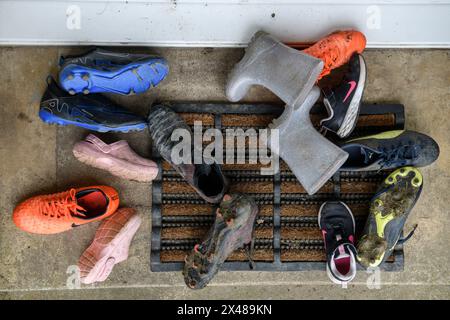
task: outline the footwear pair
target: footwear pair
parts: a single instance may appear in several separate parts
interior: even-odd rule
[[[135,94],[142,93],[151,87],[155,86],[165,78],[168,72],[167,62],[163,58],[146,55],[110,52],[102,49],[96,49],[84,55],[73,57],[61,58],[61,70],[59,74],[60,87],[51,77],[47,78],[48,86],[41,100],[39,114],[40,118],[46,123],[65,126],[72,125],[99,132],[118,132],[141,131],[145,129],[147,124],[144,118],[118,105],[99,93],[106,92],[121,94]],[[86,95],[78,95],[82,92]]]
[[[251,256],[251,252],[254,226],[256,217],[259,211],[257,206],[253,199],[245,195],[239,194],[233,195],[225,195],[215,213],[216,217],[213,225],[202,243],[195,246],[189,255],[186,256],[183,272],[185,282],[188,287],[192,289],[200,289],[206,286],[217,273],[222,265],[232,252],[246,245],[249,259],[252,263]]]
[[[150,182],[158,175],[158,168],[156,163],[151,160],[143,158],[133,151],[125,140],[121,140],[110,144],[107,144],[93,134],[89,134],[84,140],[76,143],[73,148],[73,155],[80,161],[91,166],[107,171],[114,175],[124,179],[133,180],[143,182]]]
[[[415,229],[405,238],[401,238],[405,223],[408,216],[418,199],[422,190],[423,180],[421,173],[415,167],[404,167],[393,172],[386,178],[372,199],[370,205],[370,210],[362,236],[355,249],[355,222],[352,212],[345,203],[334,201],[327,202],[322,205],[319,212],[319,226],[322,232],[326,251],[327,263],[327,274],[334,283],[345,284],[351,281],[356,274],[356,260],[365,268],[372,267],[377,267],[389,257],[397,244],[403,243],[411,237]]]
[[[212,203],[221,203],[216,212],[216,219],[203,243],[195,246],[190,255],[186,256],[183,274],[187,286],[193,289],[199,289],[205,287],[218,271],[223,263],[232,252],[246,244],[251,244],[255,220],[258,208],[254,200],[245,195],[225,195],[228,185],[219,164],[215,163],[213,159],[208,159],[208,164],[204,158],[201,164],[195,164],[193,160],[194,149],[198,146],[192,145],[192,138],[187,147],[192,153],[185,162],[173,158],[173,152],[177,144],[172,138],[172,133],[192,137],[192,133],[189,127],[179,116],[168,107],[161,105],[153,106],[148,118],[148,128],[154,144],[159,153],[196,191],[205,201]]]

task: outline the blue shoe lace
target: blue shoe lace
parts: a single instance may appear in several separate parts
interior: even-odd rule
[[[402,166],[406,165],[409,161],[413,161],[417,159],[419,155],[421,150],[420,146],[412,143],[407,144],[403,144],[399,146],[390,148],[382,148],[378,149],[378,150],[382,159],[380,163],[382,168],[388,168],[394,166]]]

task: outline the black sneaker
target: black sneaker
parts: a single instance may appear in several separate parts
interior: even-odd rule
[[[112,52],[101,49],[96,49],[80,56],[66,57],[61,57],[61,69],[59,75],[59,82],[64,90],[71,94],[82,93],[86,94],[90,93],[111,92],[125,95],[142,93],[150,88],[158,85],[168,75],[168,65],[165,59],[160,57],[143,54],[136,54]]]
[[[185,265],[183,271],[184,279],[187,286],[192,289],[200,289],[206,286],[217,273],[224,262],[232,252],[246,245],[252,246],[253,233],[256,217],[258,213],[258,208],[253,199],[245,195],[225,195],[219,207],[216,211],[216,218],[214,224],[209,231],[204,241],[200,244],[196,245],[189,255],[185,259]],[[251,263],[251,250],[248,254]]]
[[[363,234],[357,245],[358,251],[357,260],[365,267],[377,267],[389,257],[397,244],[405,242],[412,236],[417,225],[413,229],[406,238],[400,239],[402,234],[403,228],[408,216],[418,199],[421,193],[423,185],[423,179],[421,173],[416,168],[410,167],[404,167],[395,171],[388,176],[382,184],[377,192],[371,200],[370,211]]]
[[[49,77],[47,81],[48,87],[43,96],[40,105],[39,116],[45,123],[61,125],[73,125],[87,129],[100,132],[119,132],[140,131],[145,129],[147,125],[145,118],[139,116],[124,108],[117,105],[105,97],[99,94],[95,94],[86,96],[82,95],[70,95],[59,88],[53,78]]]
[[[178,164],[172,161],[172,149],[180,142],[171,140],[172,133],[177,129],[186,130],[193,137],[192,133],[188,125],[174,112],[168,107],[161,105],[157,105],[152,108],[148,118],[148,126],[151,137],[161,157],[171,164],[174,169],[190,184],[205,201],[212,203],[219,203],[225,193],[228,186],[226,179],[223,174],[220,165],[214,162],[210,158],[212,164],[194,164],[194,150],[193,139],[191,139],[191,156],[190,163],[184,163]]]
[[[323,102],[330,117],[323,119],[320,123],[323,129],[331,131],[335,133],[342,138],[349,136],[356,126],[366,80],[366,66],[362,55],[354,54],[349,62],[349,69],[341,83],[336,87],[332,89],[323,89],[324,97]]]
[[[329,201],[322,204],[320,208],[318,220],[320,228],[322,232],[327,258],[327,274],[332,281],[337,284],[347,284],[356,276],[356,250],[354,246],[355,236],[355,223],[353,215],[351,211],[345,203],[337,201]]]
[[[410,166],[421,167],[426,166],[434,162],[439,157],[439,146],[431,137],[414,131],[396,130],[394,131],[389,131],[374,135],[350,140],[340,146],[342,149],[349,153],[349,157],[341,168],[344,171],[367,171],[398,168],[404,166]]]

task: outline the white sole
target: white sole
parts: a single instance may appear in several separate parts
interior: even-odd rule
[[[358,86],[353,97],[351,101],[343,122],[338,131],[337,135],[342,138],[346,138],[352,132],[356,125],[357,120],[359,113],[361,102],[362,97],[365,85],[366,77],[366,67],[365,62],[362,56],[363,55],[359,55],[360,66],[361,70],[358,83]]]

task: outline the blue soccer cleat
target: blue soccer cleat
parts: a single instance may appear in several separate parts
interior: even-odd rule
[[[77,95],[71,96],[58,87],[53,78],[48,77],[48,87],[41,100],[39,113],[39,117],[46,123],[51,124],[64,125],[72,125],[99,132],[118,132],[141,131],[147,127],[147,123],[144,117],[139,116],[124,108],[117,105],[110,100],[100,94],[84,95]]]
[[[79,93],[87,94],[92,93],[110,92],[125,95],[137,94],[142,93],[153,87],[157,86],[167,75],[169,68],[166,60],[160,57],[148,55],[110,52],[102,49],[95,49],[84,55],[71,57],[61,58],[61,70],[59,74],[59,82],[62,88],[73,95]]]

